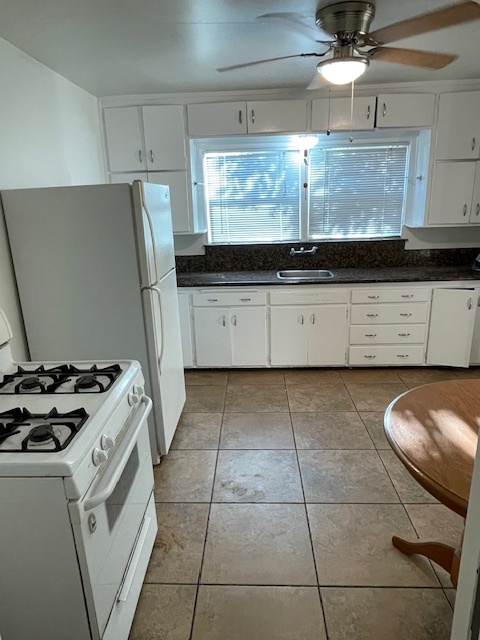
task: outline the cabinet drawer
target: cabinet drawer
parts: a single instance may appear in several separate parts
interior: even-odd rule
[[[193,295],[193,306],[197,307],[204,306],[210,306],[263,305],[266,303],[266,294],[262,292],[223,292],[214,291],[207,293],[199,293]]]
[[[391,304],[363,305],[353,305],[351,309],[351,324],[364,324],[368,325],[373,324],[406,324],[425,323],[427,319],[428,303],[413,303],[411,304]]]
[[[423,363],[423,355],[424,349],[423,345],[400,345],[396,346],[375,346],[371,347],[363,346],[356,346],[350,347],[349,354],[349,364],[365,366],[372,365],[394,365],[398,366],[405,365],[419,365]]]
[[[421,288],[402,289],[365,289],[352,291],[352,303],[380,303],[403,302],[419,302],[428,301],[430,290]]]
[[[272,291],[270,294],[270,301],[271,305],[286,305],[309,304],[325,304],[348,303],[348,290],[323,290],[301,291]]]
[[[379,344],[424,344],[425,336],[426,324],[420,324],[418,325],[359,325],[350,327],[350,344],[356,345]]]

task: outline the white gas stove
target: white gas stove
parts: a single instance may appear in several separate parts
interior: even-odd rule
[[[157,529],[153,499],[153,474],[147,422],[152,403],[144,394],[144,377],[137,361],[54,363],[15,363],[12,359],[9,344],[11,332],[5,317],[0,310],[0,510],[3,524],[0,528],[0,565],[3,569],[0,584],[0,635],[11,640],[32,640],[37,638],[84,640],[122,640],[127,638]],[[18,592],[30,603],[28,616],[18,604]],[[39,539],[42,543],[40,554],[37,546]]]

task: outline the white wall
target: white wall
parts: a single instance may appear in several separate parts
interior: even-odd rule
[[[0,189],[69,185],[74,184],[103,183],[106,179],[97,99],[0,38]],[[0,219],[0,304],[9,319],[14,335],[12,346],[15,357],[19,360],[24,359],[27,353],[3,216]]]

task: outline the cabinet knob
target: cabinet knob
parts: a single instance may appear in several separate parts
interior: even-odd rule
[[[387,109],[386,104],[384,101],[382,108],[382,116],[385,117],[386,115]]]
[[[304,323],[304,316],[305,315],[301,314],[298,319],[299,323],[303,325]]]
[[[152,148],[149,152],[149,156],[150,162],[154,163],[154,154]]]
[[[255,113],[253,109],[251,111],[251,119],[253,125],[255,121]]]
[[[467,308],[470,310],[472,307],[473,302],[472,298],[469,298],[467,302]]]
[[[239,124],[242,124],[243,122],[243,117],[242,110],[240,109],[238,114]]]
[[[472,141],[471,148],[473,152],[475,150],[476,142],[476,138],[474,137],[473,136]]]
[[[312,314],[311,319],[311,323],[314,324],[315,324],[315,314]]]
[[[231,321],[233,326],[237,326],[237,319],[236,315],[233,315]]]
[[[467,211],[468,209],[467,204],[464,204],[463,209],[463,216],[466,216],[467,215]]]
[[[226,317],[224,316],[222,316],[222,326],[226,327],[224,326],[226,326]]]

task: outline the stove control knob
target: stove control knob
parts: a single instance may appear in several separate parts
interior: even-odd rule
[[[92,459],[95,466],[98,466],[107,461],[108,457],[107,453],[103,450],[98,448],[95,448],[92,455]]]
[[[135,393],[129,393],[128,397],[128,401],[130,406],[133,406],[138,404],[140,400],[140,397]]]
[[[133,390],[134,393],[141,397],[142,396],[144,395],[144,390],[143,386],[139,385],[134,385]]]
[[[101,439],[101,446],[103,450],[107,451],[113,448],[115,444],[115,440],[110,436],[106,434],[104,434]]]

